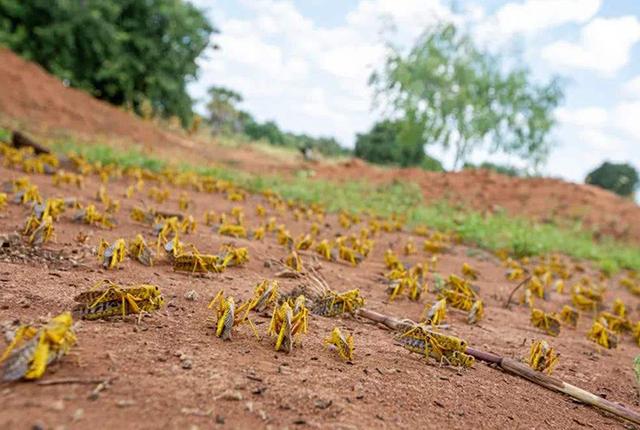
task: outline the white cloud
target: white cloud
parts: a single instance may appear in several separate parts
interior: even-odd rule
[[[592,151],[585,151],[592,153],[596,158],[601,158],[603,153],[608,155],[624,153],[625,149],[625,145],[623,141],[617,138],[604,129],[593,128],[578,129],[579,142],[581,145],[585,145]]]
[[[613,125],[633,139],[640,140],[640,101],[634,101],[632,102],[622,102],[617,105],[612,113],[613,121]],[[636,153],[640,154],[640,151],[637,150],[637,143],[636,145]]]
[[[623,92],[623,97],[640,98],[640,74],[625,83],[622,88]]]
[[[541,53],[542,57],[557,67],[585,69],[593,70],[608,76],[611,76],[629,62],[631,49],[640,39],[640,22],[635,16],[625,16],[616,18],[596,18],[582,28],[579,41],[575,43],[564,40],[552,43],[543,48]]]
[[[547,31],[566,24],[583,24],[596,15],[602,4],[602,0],[527,0],[506,2],[493,14],[487,17],[482,14],[474,14],[470,21],[474,23],[473,30],[475,41],[490,50],[504,53],[513,50],[515,54],[521,52],[523,40],[532,41],[543,31]]]
[[[199,82],[191,87],[195,96],[202,97],[208,85],[226,85],[240,92],[245,98],[244,108],[260,119],[275,119],[284,130],[313,133],[319,130],[323,135],[335,135],[346,145],[352,144],[356,132],[362,132],[376,119],[370,112],[371,91],[367,86],[368,77],[374,68],[382,64],[385,53],[385,42],[380,33],[384,19],[391,19],[396,25],[396,30],[384,34],[400,44],[408,45],[429,26],[443,19],[461,19],[452,14],[445,0],[361,0],[345,17],[345,24],[337,26],[321,26],[301,14],[292,1],[242,0],[240,4],[246,12],[243,17],[216,22],[222,32],[213,38],[222,48],[200,62],[202,67]],[[478,17],[483,11],[475,7],[474,14]]]
[[[392,22],[398,33],[405,36],[415,36],[423,31],[429,26],[444,20],[453,21],[458,19],[444,2],[437,0],[361,0],[353,11],[348,14],[346,19],[349,27],[357,28],[361,31],[365,31],[370,35],[374,35],[380,31],[381,23]]]
[[[558,122],[580,127],[601,127],[605,125],[608,119],[608,115],[605,109],[598,107],[590,107],[575,109],[570,109],[563,107],[556,109],[555,114]]]
[[[320,66],[326,71],[340,78],[346,78],[352,80],[367,79],[368,72],[383,60],[385,51],[384,47],[379,45],[361,45],[354,51],[354,46],[335,46],[318,55],[318,61]]]
[[[640,164],[640,151],[634,150],[637,146],[636,142],[640,137],[640,127],[635,120],[640,114],[640,102],[636,103],[622,103],[612,108],[610,112],[600,107],[594,106],[570,109],[566,108],[558,108],[555,113],[559,124],[556,134],[556,139],[560,142],[560,146],[555,149],[547,167],[549,172],[561,172],[564,177],[577,181],[581,181],[589,168],[594,167],[607,160]]]
[[[568,23],[584,23],[593,17],[601,7],[602,0],[527,0],[523,2],[512,2],[504,5],[495,14],[496,23],[500,31],[507,34],[538,31]]]
[[[640,101],[622,102],[613,107],[610,112],[601,107],[593,106],[571,109],[562,107],[555,110],[555,115],[563,132],[570,131],[572,136],[577,136],[580,145],[585,145],[597,154],[604,153],[608,155],[616,154],[620,156],[631,155],[632,141],[640,138],[640,122],[636,119],[640,118]],[[571,141],[570,136],[566,135],[563,140]],[[640,151],[636,151],[640,155]]]

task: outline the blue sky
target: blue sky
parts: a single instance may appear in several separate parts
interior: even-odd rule
[[[384,59],[384,42],[388,40],[408,48],[418,35],[435,22],[446,20],[466,27],[480,46],[528,63],[536,79],[544,80],[555,74],[566,78],[566,101],[555,113],[559,123],[552,135],[557,143],[543,173],[581,182],[586,174],[604,160],[632,162],[640,170],[640,0],[496,0],[480,1],[460,0],[239,0],[191,0],[206,10],[209,17],[222,33],[212,38],[221,46],[221,51],[209,52],[200,61],[201,69],[198,81],[189,86],[193,96],[204,99],[208,85],[223,85],[238,90],[245,98],[242,107],[261,120],[274,119],[283,129],[315,135],[333,135],[345,146],[353,146],[356,133],[365,131],[381,116],[372,109],[370,88],[366,85],[368,76]],[[519,160],[478,151],[472,155],[473,161],[491,160],[518,164]],[[442,159],[450,166],[452,155],[428,146],[427,151]]]

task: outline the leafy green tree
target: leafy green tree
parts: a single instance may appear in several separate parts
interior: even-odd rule
[[[243,97],[237,92],[225,87],[213,86],[207,90],[210,98],[206,107],[209,113],[208,121],[212,128],[214,133],[220,133],[241,132],[244,126],[242,122],[243,120],[241,112],[237,109],[237,104],[243,102]]]
[[[383,164],[395,164],[400,162],[400,152],[397,143],[398,134],[400,133],[400,123],[389,120],[385,120],[380,122],[375,123],[369,132],[361,134],[357,134],[354,152],[355,156],[374,163]]]
[[[617,163],[604,162],[603,164],[588,174],[585,180],[587,184],[595,185],[613,192],[619,195],[627,197],[632,195],[640,184],[640,180],[638,172],[634,167],[627,163],[615,164]]]
[[[224,87],[213,86],[208,91],[210,99],[207,104],[208,120],[214,131],[234,134],[243,133],[252,140],[264,140],[272,145],[300,149],[308,148],[328,156],[344,155],[350,153],[349,149],[343,148],[333,137],[315,137],[304,134],[296,134],[281,130],[277,123],[273,121],[259,122],[248,112],[239,109],[237,105],[243,101],[243,97],[235,91]]]
[[[263,139],[267,140],[270,144],[278,146],[285,146],[287,142],[286,136],[284,134],[279,128],[277,124],[273,121],[269,121],[262,123],[260,123],[252,119],[251,121],[245,122],[244,129],[245,134],[251,138],[257,140]]]
[[[350,150],[340,145],[336,139],[332,137],[318,137],[320,138],[315,138],[312,147],[314,149],[326,156],[336,156],[347,155],[352,154]]]
[[[192,114],[192,101],[186,90],[187,83],[196,78],[197,68],[195,60],[204,50],[214,29],[201,11],[187,1],[177,0],[0,0],[0,42],[31,61],[35,61],[70,85],[87,91],[97,97],[117,105],[133,106],[138,111],[144,100],[148,99],[155,113],[167,117],[177,115],[184,125],[189,125]]]
[[[455,152],[455,168],[461,166],[475,150],[483,147],[490,151],[514,154],[537,166],[546,159],[551,145],[549,133],[554,124],[553,111],[563,98],[563,91],[558,79],[554,78],[544,85],[537,85],[531,79],[529,70],[522,67],[506,71],[499,57],[492,55],[477,48],[469,37],[461,32],[452,24],[438,26],[423,34],[408,53],[392,48],[383,69],[372,74],[370,81],[376,92],[376,99],[395,117],[401,117],[404,130],[412,130],[411,134],[424,144],[437,144],[446,149],[453,148]]]
[[[377,164],[390,164],[399,165],[404,167],[421,165],[426,156],[423,143],[416,123],[407,120],[403,121],[384,120],[374,124],[369,132],[357,135],[354,154],[358,157]]]
[[[425,154],[425,157],[420,166],[423,170],[431,171],[436,172],[444,172],[445,170],[441,162],[435,158],[434,158],[427,154]]]

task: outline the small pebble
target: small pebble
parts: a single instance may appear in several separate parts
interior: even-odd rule
[[[184,294],[184,298],[187,300],[192,301],[197,301],[198,299],[198,293],[194,290],[189,290]]]
[[[81,420],[84,416],[84,410],[81,408],[77,408],[73,414],[72,419],[73,421],[77,421]]]
[[[239,401],[243,399],[243,397],[242,393],[236,390],[231,391],[231,390],[224,392],[220,397],[221,399],[231,401]]]
[[[57,400],[53,402],[52,402],[50,406],[51,409],[55,411],[63,411],[65,406],[63,400]]]
[[[133,406],[137,403],[133,400],[129,399],[118,399],[120,400],[116,400],[116,406],[117,406],[121,408],[132,406]]]

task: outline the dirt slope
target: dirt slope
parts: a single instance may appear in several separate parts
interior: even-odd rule
[[[23,128],[45,134],[49,130],[54,131],[65,130],[88,137],[105,136],[142,144],[152,155],[198,163],[207,162],[223,163],[256,173],[292,174],[301,169],[313,169],[319,177],[333,180],[352,179],[382,182],[397,180],[412,180],[420,185],[427,200],[447,199],[454,203],[462,203],[482,211],[492,211],[502,208],[511,214],[532,217],[540,221],[573,222],[580,220],[599,233],[640,242],[640,207],[633,202],[595,187],[569,183],[554,179],[518,179],[484,171],[469,171],[443,174],[422,171],[418,169],[384,169],[356,160],[340,164],[306,164],[301,160],[282,160],[267,156],[248,147],[231,148],[191,141],[182,136],[170,133],[107,104],[94,99],[84,92],[65,87],[58,79],[48,74],[40,67],[24,60],[8,50],[0,49],[0,116],[19,121]]]
[[[95,99],[85,92],[64,86],[62,82],[36,64],[26,61],[7,49],[0,48],[0,114],[24,122],[28,128],[48,128],[52,130],[69,130],[85,136],[105,136],[113,138],[123,138],[140,143],[155,144],[161,142],[168,145],[185,144],[184,140],[174,135],[164,132],[132,115],[113,106]]]
[[[386,169],[372,166],[357,159],[340,165],[319,167],[317,171],[321,177],[336,179],[357,179],[366,178],[380,182],[388,182],[396,180],[410,180],[420,185],[426,200],[436,200],[445,199],[453,203],[461,203],[481,211],[494,211],[502,209],[513,215],[527,216],[543,222],[573,223],[580,221],[599,233],[640,242],[640,207],[634,202],[597,187],[550,178],[514,178],[485,170],[470,170],[446,173],[426,172],[420,169]]]

